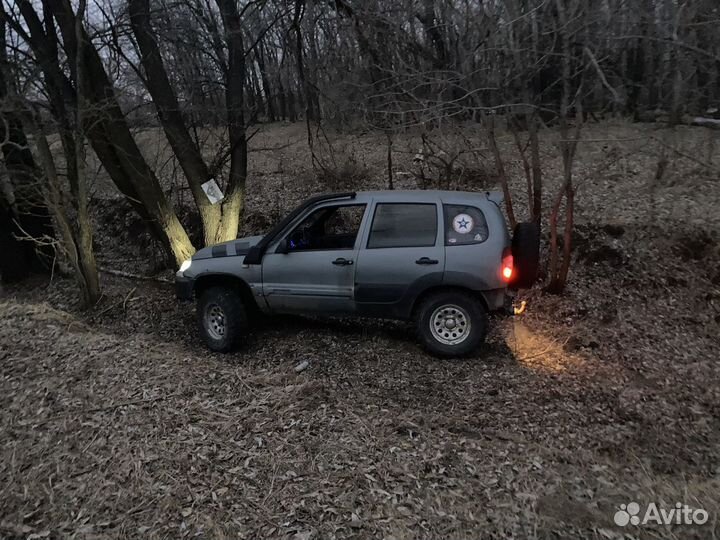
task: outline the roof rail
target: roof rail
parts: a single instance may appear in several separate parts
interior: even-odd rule
[[[310,206],[319,202],[323,202],[329,200],[349,198],[350,199],[354,199],[358,193],[355,192],[342,192],[338,193],[321,194],[314,196],[304,201],[298,208],[306,208]]]
[[[243,261],[244,264],[260,264],[263,256],[269,245],[283,230],[303,212],[316,204],[330,200],[343,199],[354,199],[356,196],[356,192],[344,192],[342,193],[321,194],[310,198],[305,201],[291,212],[272,229],[254,246],[249,250]]]

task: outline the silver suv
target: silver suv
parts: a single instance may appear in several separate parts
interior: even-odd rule
[[[529,222],[517,225],[512,243],[500,206],[502,194],[447,191],[383,191],[319,195],[300,205],[266,235],[243,238],[201,249],[176,272],[176,290],[178,298],[189,300],[196,296],[200,331],[211,350],[225,352],[238,346],[246,333],[252,313],[351,316],[414,320],[419,341],[434,355],[452,357],[470,354],[486,337],[489,312],[506,312],[512,307],[508,289],[531,286],[537,273],[539,238],[537,227]]]

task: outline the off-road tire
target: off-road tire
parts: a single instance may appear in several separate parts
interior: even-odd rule
[[[217,286],[204,290],[199,296],[197,304],[197,320],[200,333],[209,348],[216,352],[229,352],[236,349],[247,332],[248,328],[248,322],[246,308],[239,294],[232,288]],[[220,333],[217,326],[213,327],[208,322],[208,313],[211,309],[216,315],[222,313],[223,329]]]
[[[536,282],[539,270],[540,254],[540,233],[538,225],[533,222],[524,222],[516,225],[513,233],[512,244],[513,266],[513,276],[510,281],[509,286],[514,289],[530,288]]]
[[[480,300],[470,294],[452,290],[433,293],[426,297],[417,308],[415,319],[417,339],[428,352],[437,357],[448,358],[463,357],[473,352],[485,339],[488,327],[488,318],[486,309]],[[455,335],[463,339],[456,344],[441,342],[443,333],[449,340],[453,340],[453,330],[449,330],[442,325],[438,325],[438,317],[449,319],[456,317],[455,321],[458,325],[465,319],[467,333],[463,337],[461,333]],[[443,328],[434,331],[430,325]],[[458,313],[453,314],[453,310],[461,312],[462,316]],[[446,316],[442,313],[446,307]]]

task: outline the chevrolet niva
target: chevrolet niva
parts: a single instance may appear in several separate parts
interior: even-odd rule
[[[176,275],[176,292],[179,299],[197,299],[197,316],[201,335],[211,350],[224,352],[235,349],[246,335],[252,313],[371,317],[414,321],[419,342],[434,356],[455,357],[471,354],[487,335],[489,312],[512,312],[512,290],[531,286],[537,276],[539,255],[539,230],[534,223],[518,223],[511,238],[500,207],[501,193],[417,190],[346,193],[319,195],[304,202],[265,235],[242,238],[201,249],[189,260],[184,262]]]

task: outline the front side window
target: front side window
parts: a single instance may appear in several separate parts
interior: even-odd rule
[[[437,208],[435,204],[377,203],[367,247],[372,248],[407,247],[423,247],[435,245],[437,232]]]
[[[488,236],[488,229],[486,220],[482,211],[475,207],[462,205],[444,205],[445,225],[445,246],[474,244],[484,242]]]
[[[324,207],[311,212],[301,223],[297,225],[287,237],[287,247],[290,252],[313,250],[349,250],[353,249],[363,216],[367,205],[361,205],[351,205]]]

